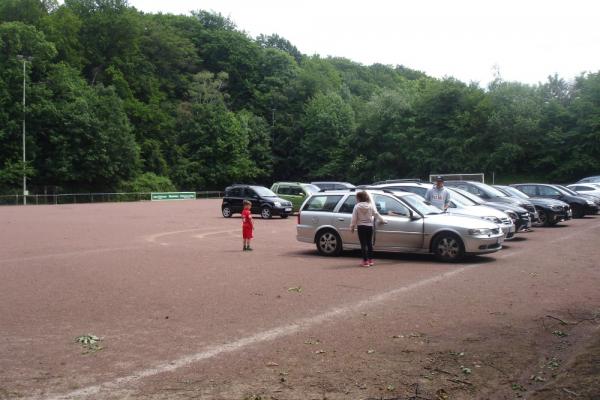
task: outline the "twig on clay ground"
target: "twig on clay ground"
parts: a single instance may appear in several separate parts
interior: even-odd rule
[[[579,397],[579,394],[568,389],[564,388],[562,390],[567,393],[576,397]]]
[[[424,367],[424,369],[445,374],[452,376],[458,376],[458,375],[438,368],[426,367]]]
[[[447,380],[456,383],[461,383],[469,386],[473,386],[474,385],[470,382],[457,379],[453,379],[447,378]]]

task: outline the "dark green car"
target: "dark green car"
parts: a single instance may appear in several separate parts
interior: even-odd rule
[[[280,197],[291,202],[293,206],[293,212],[297,212],[305,199],[312,193],[318,192],[320,189],[316,186],[311,184],[296,182],[277,182],[272,185],[271,190]]]

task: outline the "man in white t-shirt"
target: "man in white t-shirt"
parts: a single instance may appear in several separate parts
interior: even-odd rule
[[[430,189],[426,192],[425,199],[438,208],[445,212],[449,206],[450,202],[450,192],[444,188],[444,180],[442,176],[437,176],[435,186]]]

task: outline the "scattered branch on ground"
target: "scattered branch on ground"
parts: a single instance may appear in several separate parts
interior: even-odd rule
[[[443,370],[439,369],[440,368],[424,367],[425,369],[436,372],[445,374],[456,377],[459,375]]]
[[[86,335],[82,335],[75,338],[75,342],[80,344],[86,350],[83,354],[91,353],[99,351],[104,348],[98,344],[102,339],[95,335],[88,334]]]
[[[575,392],[565,388],[561,389],[566,393],[567,393],[576,397],[579,397],[579,394]]]
[[[451,382],[464,384],[469,386],[473,386],[473,384],[471,382],[465,381],[459,379],[455,379],[447,378],[447,380]]]

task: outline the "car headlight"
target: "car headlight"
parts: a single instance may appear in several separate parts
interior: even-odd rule
[[[517,220],[518,218],[517,214],[512,211],[508,210],[503,211],[510,217],[513,222]]]
[[[491,216],[486,216],[481,218],[497,224],[502,224],[502,222],[499,218]]]
[[[562,207],[558,205],[552,205],[550,208],[553,210],[558,211],[562,209]]]
[[[276,201],[275,203],[274,201],[274,205],[277,207],[281,207],[281,202]]]
[[[595,203],[594,202],[590,200],[586,200],[587,205],[594,205]]]
[[[492,230],[490,229],[469,229],[468,232],[469,235],[484,235],[488,236],[492,234]]]

